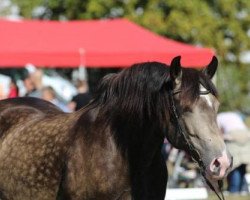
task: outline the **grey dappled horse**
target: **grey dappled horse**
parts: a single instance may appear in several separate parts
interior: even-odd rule
[[[156,62],[149,62],[136,64],[116,74],[110,74],[102,80],[92,102],[84,108],[74,113],[64,113],[49,102],[34,98],[23,98],[9,99],[0,101],[0,199],[5,200],[114,200],[164,200],[167,181],[167,173],[166,166],[161,154],[161,147],[165,136],[176,147],[187,151],[199,164],[206,178],[212,181],[221,179],[226,176],[231,164],[231,157],[227,151],[216,123],[216,114],[219,104],[216,90],[211,81],[217,67],[217,59],[214,57],[209,65],[202,71],[180,67],[180,57],[175,57],[170,66]]]

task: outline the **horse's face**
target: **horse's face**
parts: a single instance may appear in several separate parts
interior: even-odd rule
[[[206,78],[207,83],[211,84],[210,86],[213,86],[210,79],[212,78],[217,68],[217,59],[214,57],[212,61],[203,72],[199,72],[198,78],[200,79],[198,84],[199,92],[193,103],[187,105],[183,105],[181,98],[185,98],[186,94],[182,92],[182,77],[186,71],[180,67],[180,58],[173,60],[170,69],[171,78],[174,82],[173,90],[178,92],[173,94],[173,104],[175,104],[177,111],[177,115],[179,115],[179,119],[170,120],[172,121],[170,126],[173,132],[175,132],[175,136],[170,137],[171,143],[178,148],[188,151],[201,166],[203,169],[207,178],[211,180],[218,180],[224,178],[228,173],[232,164],[232,159],[226,148],[223,138],[216,121],[216,117],[219,105],[219,102],[215,95],[206,87],[202,78]],[[173,113],[171,118],[175,118]],[[176,139],[177,135],[179,139]]]
[[[217,124],[216,121],[216,114],[218,109],[219,103],[217,99],[211,94],[207,94],[205,95],[201,95],[197,101],[194,104],[190,110],[183,113],[182,117],[186,131],[190,140],[190,141],[199,155],[197,159],[201,159],[204,164],[205,168],[206,175],[210,178],[215,179],[221,179],[225,177],[228,173],[231,167],[232,159],[226,148],[225,144]],[[189,151],[188,147],[185,148]]]

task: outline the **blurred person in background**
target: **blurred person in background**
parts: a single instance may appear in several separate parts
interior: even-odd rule
[[[43,87],[41,90],[42,99],[43,99],[52,103],[58,107],[63,111],[66,112],[70,112],[70,111],[66,104],[65,104],[56,97],[56,93],[54,89],[52,87],[48,86],[47,87]]]
[[[10,98],[14,98],[19,96],[19,89],[17,85],[15,80],[13,79],[12,78],[9,86],[9,92],[7,97]]]
[[[36,72],[26,74],[24,78],[23,79],[23,83],[26,90],[26,92],[24,96],[29,97],[34,97],[41,98],[42,81],[42,77],[43,75],[41,71],[41,70],[37,71],[34,71]]]
[[[43,76],[43,72],[42,69],[35,69],[34,72],[30,73],[30,80],[32,83],[34,87],[34,91],[29,95],[31,96],[32,94],[32,97],[36,97],[41,98],[42,96],[42,91],[41,91],[43,87],[42,80]]]
[[[0,100],[5,98],[3,86],[0,82]]]
[[[34,97],[41,98],[41,96],[40,91],[37,90],[30,76],[31,75],[27,75],[23,80],[24,88],[25,86],[26,91],[24,95],[26,97]]]
[[[83,80],[78,80],[77,83],[77,91],[78,91],[77,95],[73,96],[73,97],[68,106],[71,111],[76,111],[80,109],[86,105],[88,104],[92,97],[90,93],[89,94],[89,89],[87,81]]]
[[[26,97],[33,96],[33,94],[32,96],[33,92],[35,92],[35,88],[34,84],[33,84],[31,79],[29,75],[26,75],[23,79],[23,83],[26,91],[24,95]]]
[[[233,170],[229,173],[228,178],[228,192],[233,193],[238,193],[245,194],[249,192],[247,182],[245,177],[246,173],[246,168],[250,161],[250,132],[248,128],[245,124],[243,119],[240,113],[234,112],[222,112],[217,115],[217,121],[220,128],[223,134],[224,139],[228,149],[233,157]]]

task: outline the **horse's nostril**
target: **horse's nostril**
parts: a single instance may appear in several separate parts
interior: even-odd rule
[[[218,159],[215,159],[212,165],[212,169],[211,170],[214,175],[219,175],[220,174],[221,164]]]
[[[216,160],[215,158],[214,165],[216,168],[220,166],[220,163],[217,158]]]

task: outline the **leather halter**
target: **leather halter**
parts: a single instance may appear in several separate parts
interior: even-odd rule
[[[179,113],[175,104],[174,97],[174,95],[181,93],[181,90],[178,90],[174,91],[170,91],[169,99],[170,103],[170,112],[173,116],[173,118],[175,122],[178,133],[183,137],[187,145],[188,145],[189,151],[195,153],[198,159],[198,160],[195,159],[193,155],[191,155],[192,159],[196,162],[197,162],[200,168],[201,173],[205,180],[207,184],[214,192],[220,200],[225,200],[223,193],[222,194],[223,181],[221,180],[218,181],[219,190],[220,196],[211,183],[206,177],[205,174],[205,170],[206,168],[202,160],[201,160],[199,152],[197,151],[191,141],[186,132],[183,121],[181,118],[180,113]],[[206,95],[210,93],[209,89],[204,91],[200,91],[199,95]]]

